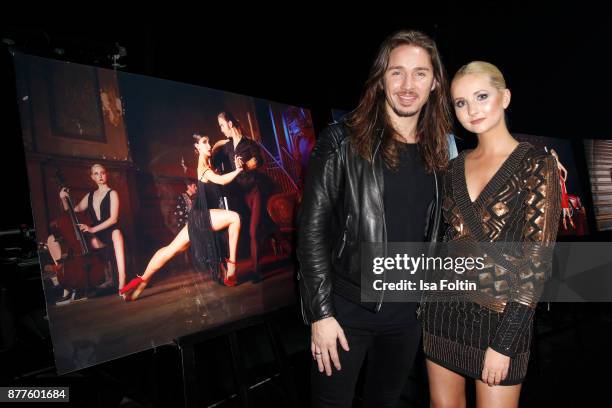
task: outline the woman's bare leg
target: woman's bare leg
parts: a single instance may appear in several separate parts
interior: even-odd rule
[[[111,238],[112,237],[113,244],[117,266],[118,277],[119,283],[119,289],[123,288],[126,282],[125,259],[124,239],[122,234],[120,230],[116,229],[112,232]]]
[[[426,363],[428,375],[430,392],[430,408],[466,408],[465,385],[465,378],[459,374],[442,366],[435,363],[426,358]]]
[[[235,263],[227,263],[227,275],[228,277],[232,276],[235,272],[236,253],[240,229],[241,226],[239,214],[233,211],[217,209],[210,209],[211,225],[214,231],[218,231],[228,228],[229,260]]]
[[[152,276],[177,254],[187,249],[190,242],[187,227],[187,225],[185,225],[171,243],[168,245],[159,249],[153,256],[149,262],[140,280],[142,280],[134,290],[129,294],[127,296],[126,300],[136,300],[145,288]]]
[[[500,385],[494,386],[490,386],[480,380],[476,380],[476,393],[477,407],[496,408],[514,408],[519,406],[519,401],[521,386],[521,384],[506,386]]]
[[[190,242],[187,227],[187,225],[185,225],[170,244],[159,249],[153,256],[149,262],[142,276],[142,281],[149,281],[152,276],[177,254],[186,250],[189,246]]]

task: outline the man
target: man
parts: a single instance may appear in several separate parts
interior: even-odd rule
[[[359,106],[342,122],[331,125],[321,134],[311,155],[307,180],[298,217],[298,259],[301,267],[298,275],[304,318],[311,326],[311,349],[314,361],[312,376],[312,407],[350,407],[359,371],[367,357],[368,369],[365,374],[364,407],[395,407],[417,351],[421,329],[417,319],[415,303],[383,303],[384,291],[374,292],[361,284],[362,279],[371,279],[372,272],[360,268],[361,243],[412,242],[436,241],[440,222],[441,179],[435,172],[443,170],[448,160],[447,137],[452,128],[446,78],[435,43],[426,35],[416,31],[401,31],[384,40],[373,65]],[[373,302],[361,302],[362,297]]]
[[[182,229],[187,222],[188,216],[193,204],[193,201],[197,192],[197,181],[191,178],[187,178],[185,181],[186,190],[178,195],[176,201],[176,205],[173,213],[175,218],[175,226],[177,233]]]
[[[250,256],[253,267],[254,283],[262,281],[262,275],[259,267],[258,246],[258,234],[262,208],[262,196],[259,186],[260,176],[257,171],[264,163],[259,146],[255,141],[246,137],[240,124],[231,112],[223,111],[218,114],[218,123],[221,131],[227,139],[217,142],[212,150],[212,154],[215,159],[215,166],[225,173],[235,170],[234,157],[240,157],[245,164],[245,171],[238,175],[233,182],[227,186],[227,193],[230,199],[243,198],[248,208],[250,219],[249,224]]]

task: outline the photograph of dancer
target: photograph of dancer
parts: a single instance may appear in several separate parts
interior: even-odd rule
[[[90,176],[98,188],[86,194],[74,208],[76,213],[87,211],[92,221],[92,225],[79,224],[79,228],[85,235],[94,250],[113,245],[118,277],[118,289],[121,290],[125,286],[126,276],[125,247],[123,234],[118,224],[120,209],[120,201],[118,193],[108,183],[107,169],[102,164],[93,164],[90,169]],[[68,210],[67,198],[70,191],[65,187],[60,190],[60,195],[64,211]],[[105,282],[96,288],[105,289],[112,287],[112,277],[108,276]],[[69,294],[64,293],[64,297],[58,301],[64,301]]]
[[[213,169],[210,162],[211,148],[208,137],[196,133],[194,146],[198,159],[197,173],[198,179],[198,191],[192,208],[189,214],[187,223],[170,244],[158,250],[150,260],[143,275],[133,279],[125,286],[121,292],[126,301],[135,301],[146,287],[153,275],[175,256],[190,247],[192,252],[194,266],[201,271],[206,271],[215,276],[220,269],[223,274],[223,283],[227,286],[233,286],[237,285],[236,270],[236,251],[241,224],[239,214],[233,211],[218,208],[220,195],[219,185],[226,185],[235,179],[243,170],[243,162],[239,156],[234,157],[234,171],[221,175],[217,174]],[[215,233],[226,229],[228,230],[229,240],[229,257],[222,260]]]
[[[554,149],[550,149],[550,153],[555,159],[558,169],[561,189],[562,199],[562,220],[564,229],[567,230],[568,226],[568,221],[572,228],[576,228],[574,222],[572,218],[572,214],[569,202],[569,198],[566,185],[568,173],[567,170],[561,162],[558,154]]]
[[[228,111],[221,111],[217,117],[220,130],[226,138],[215,143],[212,154],[216,163],[227,171],[233,171],[235,167],[233,157],[238,156],[244,161],[246,170],[243,174],[236,178],[235,182],[228,186],[228,194],[235,203],[229,207],[241,206],[236,201],[243,200],[248,208],[248,212],[249,222],[250,256],[255,284],[263,279],[259,264],[259,250],[258,243],[260,224],[262,213],[262,194],[259,186],[261,177],[257,171],[264,163],[259,146],[255,141],[247,137],[241,125],[233,114]]]

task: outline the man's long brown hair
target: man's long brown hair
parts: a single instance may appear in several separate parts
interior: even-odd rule
[[[413,30],[402,30],[390,36],[382,43],[369,75],[362,98],[357,108],[348,116],[347,125],[351,131],[351,146],[362,157],[371,163],[374,149],[379,137],[382,136],[380,153],[387,166],[396,170],[399,164],[396,138],[397,132],[392,126],[385,107],[386,101],[384,90],[384,75],[388,67],[389,56],[393,49],[403,45],[413,45],[425,49],[430,56],[436,85],[419,114],[417,125],[418,150],[423,158],[428,172],[445,169],[448,161],[447,135],[452,131],[452,123],[447,79],[436,44],[430,37],[423,33]]]

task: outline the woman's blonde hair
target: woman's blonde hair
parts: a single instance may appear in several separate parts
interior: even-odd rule
[[[492,86],[499,90],[506,89],[507,87],[504,77],[500,70],[493,64],[483,61],[473,61],[461,67],[456,73],[453,78],[453,82],[467,75],[474,74],[483,74],[489,77]]]
[[[101,164],[97,163],[93,164],[90,168],[90,174],[93,174],[94,170],[92,170],[96,167],[99,167],[105,170],[106,172],[106,167]]]

